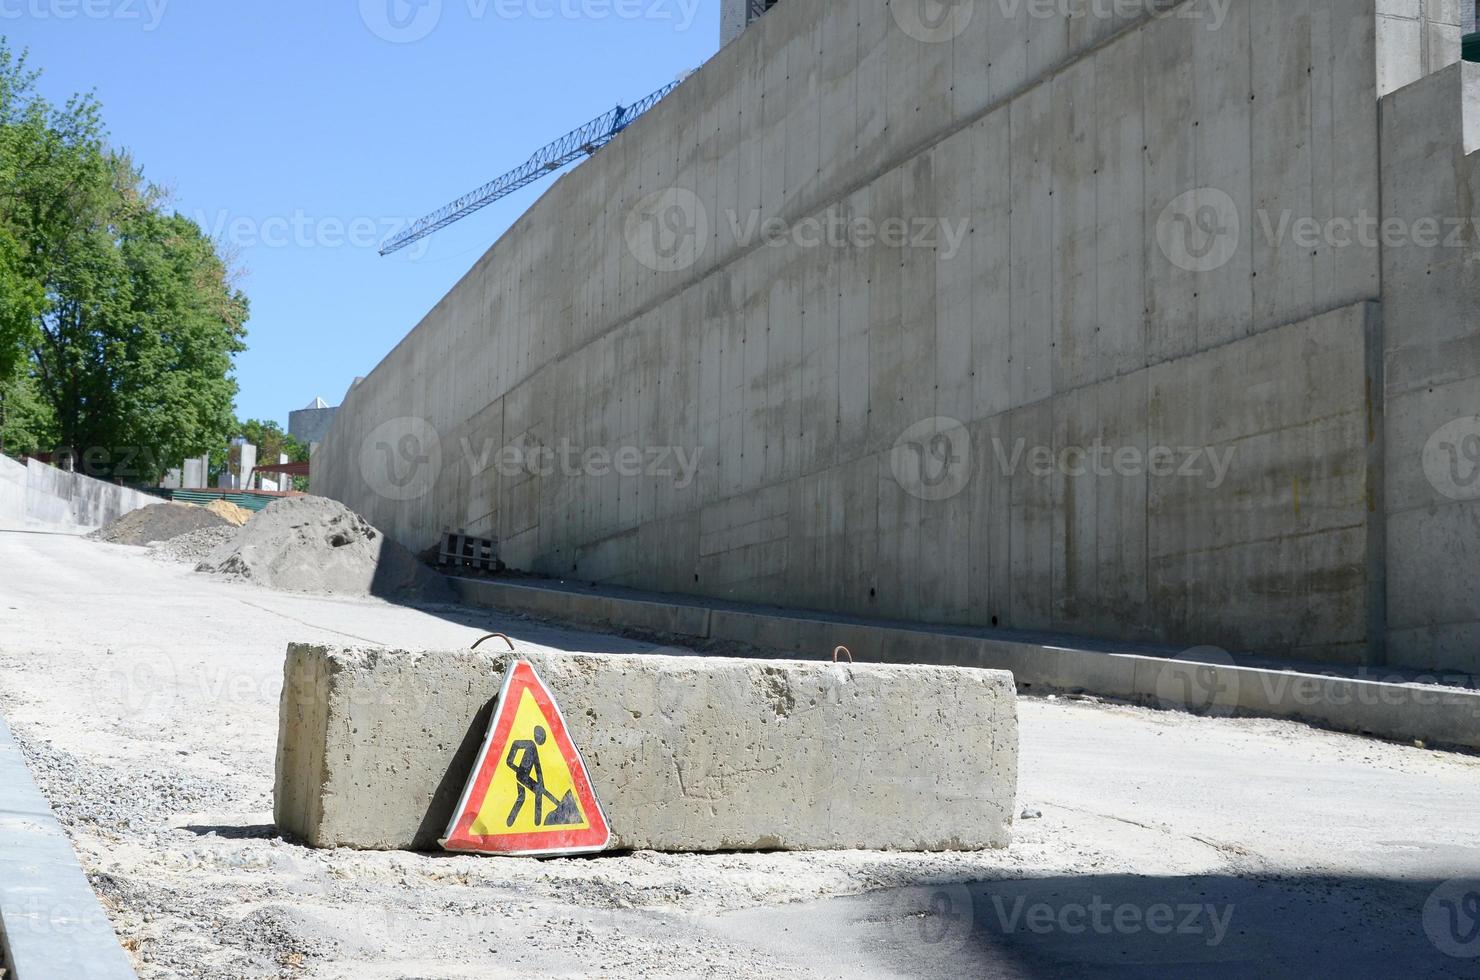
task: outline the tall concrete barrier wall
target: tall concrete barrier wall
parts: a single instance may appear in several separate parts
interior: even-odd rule
[[[789,0],[765,15],[614,143],[552,187],[348,397],[315,461],[315,490],[343,500],[412,548],[426,548],[444,527],[497,536],[511,567],[658,589],[933,622],[1036,628],[1229,647],[1347,663],[1381,660],[1385,641],[1381,249],[1343,247],[1301,233],[1381,214],[1378,97],[1444,55],[1402,61],[1410,22],[1429,28],[1443,17],[1363,0],[1197,0],[1042,17],[1044,4],[959,4],[941,21],[912,0]]]
[[[161,501],[146,494],[59,469],[34,460],[22,464],[8,457],[0,456],[0,523],[31,524],[70,530],[91,530],[109,523],[123,514]]]
[[[1480,245],[1475,224],[1475,202],[1480,194],[1480,65],[1456,64],[1384,99],[1382,106],[1383,191],[1386,214],[1395,228],[1412,230],[1402,245],[1384,249],[1385,362],[1387,471],[1386,492],[1390,657],[1417,666],[1480,672]]]

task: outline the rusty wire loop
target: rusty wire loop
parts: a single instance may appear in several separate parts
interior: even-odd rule
[[[505,634],[499,633],[491,633],[481,638],[472,645],[472,649],[476,650],[484,642],[491,639],[502,639],[508,646],[510,651],[515,651],[515,646],[512,641]]]
[[[838,662],[839,653],[846,655],[849,663],[852,664],[854,660],[852,653],[847,647],[839,645],[833,652],[832,659],[834,663]]]

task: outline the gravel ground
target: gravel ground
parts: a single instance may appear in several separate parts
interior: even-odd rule
[[[237,526],[228,525],[219,527],[210,527],[190,532],[150,546],[150,556],[162,561],[187,563],[193,566],[204,560],[216,549],[222,547],[237,534]]]
[[[1023,756],[1018,810],[1042,815],[1018,821],[1011,850],[976,854],[821,853],[692,855],[644,853],[551,861],[311,850],[280,838],[272,825],[271,790],[284,645],[290,640],[460,647],[485,631],[508,631],[525,648],[644,651],[644,643],[450,607],[409,608],[376,600],[288,595],[194,574],[185,565],[145,561],[138,550],[56,536],[0,533],[0,565],[26,574],[0,577],[0,706],[143,978],[701,976],[1128,976],[1117,964],[1154,961],[1155,949],[1092,947],[1073,963],[1057,962],[1058,946],[1021,952],[1024,931],[991,940],[992,964],[978,966],[970,944],[944,941],[935,926],[966,901],[966,923],[986,923],[996,896],[975,898],[965,882],[1124,895],[1140,909],[1175,891],[1239,899],[1224,957],[1239,957],[1234,972],[1183,966],[1181,975],[1328,975],[1344,948],[1363,955],[1343,976],[1462,976],[1471,963],[1440,956],[1424,937],[1420,912],[1436,881],[1480,875],[1480,759],[1324,733],[1282,722],[1209,719],[1067,699],[1021,701]],[[1237,889],[1278,887],[1278,901]]]

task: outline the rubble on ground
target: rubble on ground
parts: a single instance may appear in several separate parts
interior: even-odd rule
[[[195,565],[205,559],[215,550],[231,539],[237,532],[237,527],[229,524],[219,527],[204,528],[150,545],[150,556],[159,560]]]

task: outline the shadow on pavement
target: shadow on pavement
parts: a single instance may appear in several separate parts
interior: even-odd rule
[[[1480,880],[1459,881],[1217,875],[1162,877],[1087,874],[1082,876],[934,884],[888,890],[779,909],[754,909],[718,917],[711,926],[730,937],[765,935],[800,965],[840,971],[842,975],[1007,978],[1276,977],[1309,978],[1475,977],[1480,974]]]

